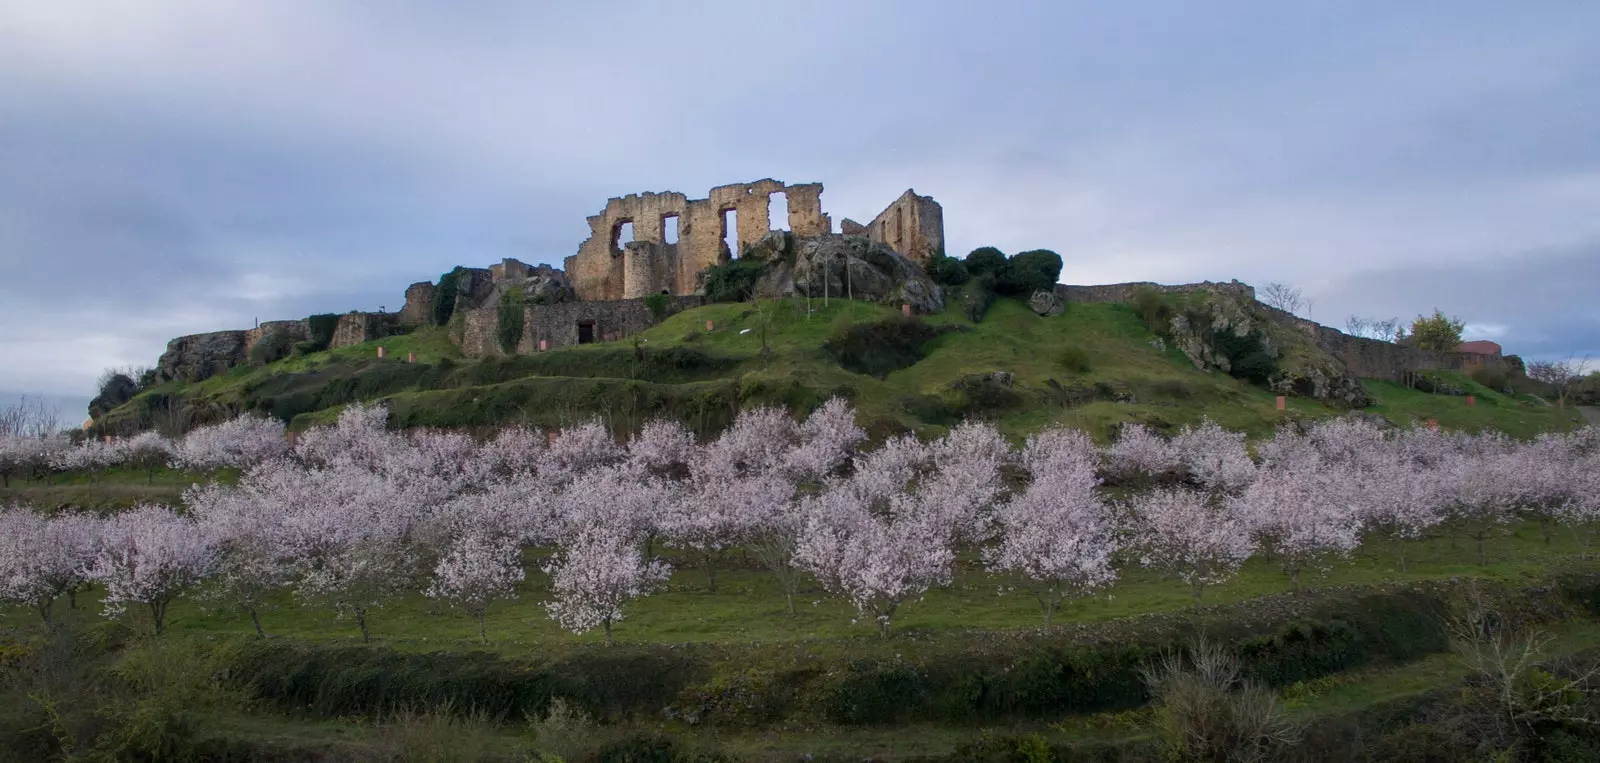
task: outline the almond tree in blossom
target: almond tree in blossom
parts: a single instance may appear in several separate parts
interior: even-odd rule
[[[1489,538],[1502,532],[1505,526],[1515,519],[1513,509],[1521,503],[1526,491],[1522,479],[1525,473],[1521,468],[1514,445],[1503,437],[1491,435],[1459,439],[1459,448],[1447,457],[1443,471],[1449,481],[1450,490],[1446,511],[1450,523],[1475,541],[1478,564],[1486,564],[1485,543]]]
[[[1029,439],[1021,457],[1031,479],[1026,490],[996,510],[1000,544],[984,552],[990,569],[1017,574],[1030,581],[1029,589],[1039,602],[1047,630],[1065,599],[1085,596],[1114,582],[1117,576],[1111,561],[1118,544],[1108,509],[1096,491],[1098,453],[1087,436],[1077,430],[1053,429]]]
[[[1134,499],[1132,510],[1142,523],[1141,564],[1149,568],[1168,572],[1191,587],[1197,605],[1201,602],[1205,587],[1228,581],[1254,551],[1248,527],[1238,518],[1210,502],[1204,494],[1182,489],[1160,489]]]
[[[1256,470],[1246,447],[1244,432],[1229,432],[1208,418],[1198,427],[1186,427],[1170,444],[1171,451],[1193,480],[1209,491],[1232,493],[1242,489],[1255,478]]]
[[[284,423],[275,419],[250,415],[243,415],[228,421],[191,430],[179,441],[174,444],[171,460],[174,467],[196,471],[209,471],[224,467],[247,468],[265,461],[286,456],[289,452]]]
[[[796,550],[806,513],[805,502],[825,487],[825,480],[847,462],[866,433],[855,424],[854,410],[841,398],[832,398],[811,414],[798,430],[799,443],[784,455],[782,466],[749,476],[740,482],[733,502],[739,515],[745,545],[776,578],[785,596],[786,614],[795,615],[795,600],[801,572],[795,561]]]
[[[582,424],[561,429],[546,451],[542,472],[550,479],[564,482],[593,469],[616,465],[625,459],[626,452],[598,420],[592,420]]]
[[[215,566],[204,587],[204,594],[211,599],[248,615],[259,638],[266,638],[259,614],[272,593],[287,586],[293,577],[283,540],[283,522],[291,507],[280,501],[283,496],[257,491],[258,484],[247,474],[238,488],[217,485],[197,486],[185,491],[184,499],[199,527],[218,551]]]
[[[55,600],[64,594],[71,594],[86,581],[87,569],[94,559],[98,540],[98,522],[90,517],[70,513],[50,519],[21,507],[0,508],[0,599],[29,607],[38,613],[47,628],[53,627],[52,610]]]
[[[613,644],[613,625],[624,619],[623,604],[648,594],[668,580],[671,570],[665,563],[646,559],[636,542],[626,536],[597,526],[585,526],[566,540],[545,570],[551,577],[553,598],[545,606],[552,619],[569,631],[580,634],[598,627],[603,628],[607,644]]]
[[[1121,426],[1113,443],[1107,452],[1108,472],[1119,480],[1130,481],[1161,481],[1182,467],[1183,462],[1170,443],[1142,424],[1126,423]]]
[[[168,605],[179,595],[211,571],[216,553],[210,538],[190,519],[180,516],[168,507],[145,506],[110,517],[103,525],[99,552],[90,569],[90,576],[105,586],[104,606],[106,616],[117,617],[132,603],[146,606],[152,618],[155,635],[163,632]]]
[[[1359,508],[1348,501],[1343,489],[1348,483],[1344,471],[1324,462],[1313,451],[1310,458],[1296,463],[1273,463],[1238,496],[1230,500],[1233,514],[1241,519],[1260,546],[1278,560],[1291,577],[1296,594],[1302,590],[1302,574],[1305,569],[1325,566],[1332,558],[1345,557],[1359,546],[1361,526]]]
[[[469,533],[456,540],[435,567],[432,583],[425,593],[429,597],[447,600],[466,609],[477,622],[481,643],[488,644],[484,620],[488,604],[493,600],[516,598],[515,586],[525,578],[519,545],[503,537],[495,537],[487,533]]]
[[[341,462],[372,468],[395,448],[399,435],[387,430],[388,411],[386,406],[355,403],[343,408],[335,426],[315,427],[301,434],[291,453],[295,458],[310,466],[325,466]]]
[[[477,449],[475,463],[473,467],[477,481],[481,484],[530,476],[536,472],[545,453],[547,440],[546,436],[542,431],[517,427],[508,427],[499,431],[494,437]]]
[[[64,448],[50,455],[50,468],[58,472],[83,471],[96,472],[105,470],[120,464],[126,456],[125,452],[115,444],[96,439],[88,439],[78,445]]]
[[[147,431],[127,439],[118,441],[117,445],[123,453],[123,461],[146,472],[147,476],[147,484],[152,484],[154,472],[167,465],[174,452],[173,442],[156,431]]]

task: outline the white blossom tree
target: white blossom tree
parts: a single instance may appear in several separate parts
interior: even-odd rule
[[[1342,490],[1348,483],[1342,470],[1314,458],[1299,463],[1275,465],[1231,500],[1232,513],[1242,519],[1259,546],[1278,560],[1291,578],[1296,594],[1302,590],[1302,574],[1306,569],[1324,567],[1332,559],[1347,556],[1359,546],[1361,529],[1360,514]]]
[[[1046,629],[1066,599],[1085,596],[1114,582],[1117,576],[1111,560],[1118,544],[1110,512],[1096,491],[1099,481],[1095,474],[1098,455],[1088,436],[1074,430],[1054,429],[1029,439],[1022,456],[1031,480],[1026,490],[998,508],[995,519],[999,529],[999,543],[984,553],[991,570],[1019,575],[1029,581],[1029,589],[1039,602]]]
[[[456,540],[434,568],[432,583],[425,593],[429,597],[447,600],[467,610],[477,623],[481,643],[488,644],[485,619],[488,604],[493,600],[515,598],[517,584],[524,580],[525,572],[521,564],[520,546],[504,537],[495,537],[487,533],[469,533]]]
[[[106,519],[102,532],[99,552],[90,569],[90,576],[105,587],[103,602],[107,616],[119,616],[129,604],[139,604],[148,608],[156,635],[163,633],[167,608],[175,598],[211,571],[216,553],[210,538],[190,519],[177,515],[170,507],[144,506]]]
[[[1213,505],[1205,495],[1185,489],[1160,489],[1135,498],[1132,511],[1142,523],[1141,562],[1144,567],[1168,572],[1190,587],[1197,605],[1202,601],[1204,588],[1230,580],[1254,550],[1248,526],[1223,508]]]
[[[248,478],[243,489],[217,485],[197,486],[186,491],[184,499],[203,534],[207,535],[217,552],[214,569],[203,587],[203,595],[227,608],[247,614],[258,637],[266,638],[259,614],[272,594],[288,585],[292,579],[289,553],[284,544],[283,523],[291,507],[279,500],[284,496],[258,493]]]
[[[247,468],[268,460],[288,456],[289,450],[284,423],[275,419],[250,415],[243,415],[224,422],[191,430],[172,446],[171,464],[178,468],[199,471],[209,471],[224,467]]]
[[[666,581],[672,571],[665,563],[645,558],[637,543],[622,534],[611,532],[601,527],[586,527],[567,539],[545,570],[551,577],[553,598],[545,606],[552,619],[570,632],[583,633],[598,627],[603,629],[607,645],[614,643],[613,626],[624,619],[623,605],[632,600],[647,595]]]
[[[47,628],[53,627],[52,610],[54,602],[64,594],[70,595],[87,580],[88,569],[94,560],[98,542],[98,522],[90,517],[72,514],[48,518],[22,507],[0,508],[0,599],[29,607],[38,613]]]

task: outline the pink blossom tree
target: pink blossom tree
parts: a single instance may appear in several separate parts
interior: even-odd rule
[[[146,431],[128,439],[117,441],[118,447],[123,452],[122,461],[147,472],[147,484],[153,484],[153,476],[156,471],[167,465],[174,452],[173,442],[156,431]]]
[[[53,627],[52,610],[55,600],[64,594],[71,594],[86,582],[88,569],[95,557],[98,540],[98,522],[89,516],[70,514],[50,519],[21,507],[0,508],[0,600],[30,607],[38,613],[47,628]]]
[[[485,619],[488,604],[493,600],[515,598],[517,584],[524,580],[525,572],[521,564],[520,547],[509,539],[478,533],[471,533],[458,538],[435,567],[432,583],[425,593],[429,597],[447,600],[467,610],[477,622],[481,643],[488,644]]]
[[[287,456],[289,451],[284,424],[275,419],[250,415],[243,415],[215,425],[199,427],[186,433],[182,439],[174,444],[171,460],[174,467],[196,471],[209,471],[224,467],[247,468],[268,460]]]
[[[613,643],[613,625],[624,619],[623,606],[629,601],[647,595],[666,581],[670,575],[670,567],[662,562],[646,559],[638,545],[623,533],[613,533],[601,527],[585,527],[567,539],[545,570],[551,576],[552,598],[545,606],[552,619],[569,631],[580,634],[598,627],[603,628],[607,645]]]
[[[119,616],[129,604],[141,604],[148,608],[156,635],[163,633],[166,613],[171,601],[211,571],[216,552],[210,538],[191,520],[177,514],[169,507],[145,506],[113,516],[105,521],[98,555],[90,568],[90,576],[105,586],[104,607],[107,616]]]
[[[1171,475],[1182,467],[1183,462],[1171,444],[1142,424],[1126,423],[1121,426],[1113,443],[1107,452],[1108,472],[1119,480],[1130,481],[1160,480]]]
[[[1029,439],[1021,457],[1031,479],[1025,491],[1000,506],[996,513],[1000,543],[984,552],[991,570],[1019,575],[1029,581],[1028,589],[1038,600],[1047,630],[1065,599],[1085,596],[1114,582],[1117,576],[1111,561],[1119,543],[1113,530],[1111,514],[1097,492],[1097,452],[1087,436],[1075,430],[1054,429]]]
[[[1242,489],[1255,479],[1256,469],[1246,447],[1244,433],[1228,431],[1207,417],[1199,427],[1187,427],[1170,443],[1171,451],[1193,480],[1205,489],[1225,493],[1234,493]]]
[[[1134,499],[1133,512],[1142,522],[1141,564],[1148,568],[1165,571],[1190,586],[1197,605],[1202,602],[1204,588],[1228,581],[1250,556],[1254,549],[1248,526],[1238,518],[1212,503],[1204,494],[1182,489],[1159,489]]]
[[[201,532],[209,538],[217,553],[214,567],[203,588],[203,595],[224,607],[247,614],[259,638],[266,638],[259,614],[272,593],[286,587],[292,579],[292,572],[283,541],[283,521],[291,508],[269,496],[264,497],[249,489],[248,482],[245,490],[213,484],[193,487],[185,492],[184,499]]]
[[[1323,463],[1313,451],[1311,458],[1298,464],[1275,464],[1230,501],[1233,514],[1241,519],[1260,547],[1277,559],[1291,578],[1296,594],[1302,590],[1302,573],[1308,568],[1324,567],[1334,558],[1346,557],[1360,545],[1361,522],[1358,507],[1348,501],[1348,495],[1341,490],[1348,483],[1342,470]]]

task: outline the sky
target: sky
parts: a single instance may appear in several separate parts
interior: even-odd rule
[[[104,368],[153,365],[171,337],[317,313],[399,308],[405,286],[462,265],[482,267],[506,257],[557,265],[575,250],[608,197],[653,190],[703,197],[711,186],[767,178],[824,183],[823,206],[834,218],[869,219],[908,187],[943,204],[948,250],[1049,248],[1064,256],[1063,283],[1232,281],[1290,283],[1305,291],[1313,320],[1340,327],[1349,315],[1410,318],[1437,308],[1467,321],[1467,338],[1490,338],[1530,360],[1600,353],[1600,9],[1595,2],[1185,2],[857,0],[556,3],[171,0],[8,0],[0,8],[0,397],[45,396],[78,416]]]

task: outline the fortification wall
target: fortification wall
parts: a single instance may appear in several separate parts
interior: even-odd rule
[[[398,319],[402,325],[422,325],[428,323],[432,317],[433,303],[437,289],[436,285],[431,282],[425,281],[412,284],[405,290],[405,302]]]
[[[1168,285],[1145,282],[1136,282],[1102,285],[1074,285],[1058,284],[1055,288],[1055,294],[1064,302],[1081,302],[1086,303],[1107,302],[1132,303],[1135,292],[1146,288],[1169,294],[1181,294],[1201,292],[1225,293],[1251,300],[1255,300],[1255,290],[1248,285],[1237,281],[1225,282],[1208,282]]]
[[[616,341],[640,332],[655,324],[656,320],[643,300],[606,300],[524,306],[524,333],[515,354],[529,354],[539,351],[541,339],[550,348],[580,344],[585,335],[593,342]],[[462,353],[469,357],[502,356],[498,338],[498,310],[492,307],[468,311],[464,316],[460,345]],[[700,296],[677,296],[670,300],[667,315],[700,306],[704,302]]]
[[[843,230],[847,234],[864,232],[872,241],[883,243],[924,268],[931,258],[944,253],[942,207],[930,197],[916,195],[913,189],[909,189],[863,228],[852,223],[853,230]]]
[[[358,344],[389,336],[396,315],[388,313],[375,313],[353,312],[340,316],[330,343],[330,348],[339,348]]]
[[[286,333],[295,342],[304,341],[310,338],[308,320],[296,320],[270,321],[259,324],[256,328],[245,331],[245,352],[247,353],[267,335],[275,331]]]

